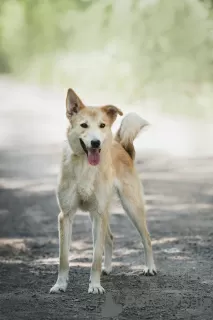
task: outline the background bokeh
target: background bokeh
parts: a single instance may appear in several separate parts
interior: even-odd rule
[[[102,0],[0,0],[0,72],[13,75],[27,81],[66,87],[72,84],[76,88],[84,88],[91,92],[101,92],[116,96],[128,103],[134,103],[145,98],[158,99],[158,108],[169,113],[182,114],[200,118],[212,116],[213,80],[213,4],[211,0],[118,0]]]

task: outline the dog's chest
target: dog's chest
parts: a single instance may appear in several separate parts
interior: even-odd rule
[[[95,188],[97,183],[98,173],[97,167],[88,167],[80,166],[78,168],[77,167],[75,172],[76,178],[76,187],[79,198],[83,201],[88,201],[92,196],[95,192]]]
[[[111,197],[112,190],[112,186],[111,171],[103,172],[99,166],[89,166],[86,161],[81,163],[73,161],[72,166],[72,175],[73,179],[72,182],[78,198],[78,203],[81,210],[88,211],[96,211],[102,213],[105,209]]]

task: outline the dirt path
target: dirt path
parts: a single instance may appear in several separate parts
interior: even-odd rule
[[[57,140],[50,133],[54,133],[53,127],[57,124],[54,114],[48,119],[47,110],[51,110],[50,104],[43,112],[34,109],[32,113],[25,113],[26,104],[18,105],[16,97],[13,108],[4,89],[1,94],[9,109],[1,110],[1,120],[0,181],[0,320],[71,319],[189,319],[212,320],[213,310],[213,213],[213,158],[187,159],[175,158],[164,155],[149,155],[145,153],[142,157],[137,159],[137,166],[143,177],[148,212],[147,217],[150,232],[152,236],[153,246],[158,273],[156,277],[146,278],[139,273],[143,260],[143,251],[138,235],[116,201],[114,202],[111,223],[115,240],[113,262],[114,267],[112,275],[102,277],[102,283],[108,293],[103,296],[88,295],[87,291],[92,252],[91,225],[86,214],[79,212],[75,220],[72,249],[70,255],[70,280],[67,292],[58,296],[48,294],[49,290],[56,279],[58,259],[57,218],[58,210],[54,193],[61,147]],[[44,128],[46,122],[49,135],[45,137],[45,131],[40,132],[38,128]],[[28,137],[31,129],[34,139]],[[13,118],[12,130],[10,121]]]

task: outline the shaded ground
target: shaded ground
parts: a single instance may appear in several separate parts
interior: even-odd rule
[[[1,124],[6,126],[8,117],[15,119],[13,129],[17,134],[16,144],[14,137],[2,144],[0,152],[0,320],[17,319],[111,319],[212,319],[213,309],[213,228],[213,168],[212,164],[213,158],[177,159],[164,155],[144,155],[137,159],[137,167],[142,174],[148,209],[147,219],[152,239],[158,275],[150,278],[140,275],[140,269],[143,263],[143,250],[138,234],[115,201],[112,210],[114,214],[111,220],[112,230],[115,237],[113,263],[114,267],[112,275],[102,277],[102,283],[107,292],[105,296],[94,296],[87,293],[92,250],[91,225],[86,214],[80,212],[76,217],[73,232],[73,241],[70,257],[70,280],[67,293],[59,295],[49,295],[49,289],[56,280],[58,259],[57,218],[58,210],[54,193],[61,147],[59,143],[55,143],[40,134],[36,139],[36,125],[39,129],[42,111],[33,117],[28,113],[25,135],[29,134],[30,127],[34,122],[35,133],[33,144],[28,138],[23,143],[21,132],[23,119],[19,112],[21,108],[16,107],[13,113],[2,111]],[[0,130],[6,135],[10,130],[9,126]],[[50,119],[49,128],[54,123]]]

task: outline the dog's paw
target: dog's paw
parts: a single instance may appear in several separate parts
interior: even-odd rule
[[[149,268],[147,267],[145,267],[141,272],[142,275],[149,276],[153,276],[157,274],[156,267],[154,266]]]
[[[109,275],[111,273],[112,269],[111,265],[110,267],[103,267],[102,270],[102,275]]]
[[[66,291],[67,287],[67,281],[65,280],[63,281],[57,281],[55,285],[50,289],[50,293],[61,293]]]
[[[89,286],[88,293],[97,294],[102,294],[106,291],[105,290],[100,284],[90,284]]]

